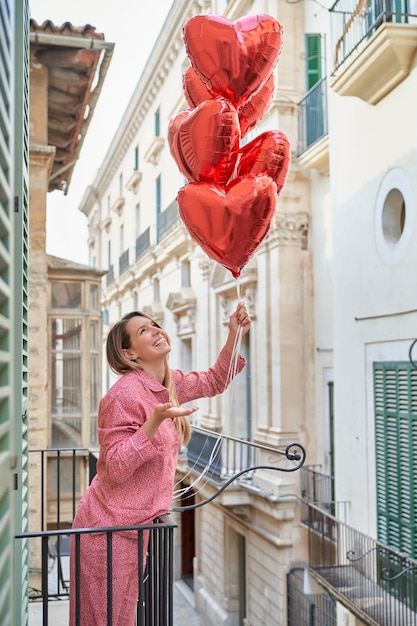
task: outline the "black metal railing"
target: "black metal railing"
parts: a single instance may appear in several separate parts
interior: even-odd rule
[[[120,275],[129,268],[129,249],[127,249],[120,255],[119,260],[119,275]]]
[[[106,528],[57,530],[27,533],[16,535],[15,541],[24,540],[28,541],[29,553],[40,551],[39,567],[31,567],[29,585],[29,600],[42,603],[42,626],[54,625],[53,616],[50,621],[50,601],[68,598],[70,585],[74,585],[75,606],[74,610],[76,626],[86,622],[91,616],[85,612],[90,608],[83,606],[81,599],[81,578],[83,570],[83,544],[82,537],[87,534],[105,535],[106,553],[97,554],[97,559],[105,559],[107,573],[105,611],[108,626],[113,624],[112,608],[113,604],[113,581],[115,576],[113,547],[114,539],[119,533],[136,532],[137,548],[137,597],[136,622],[137,626],[173,626],[173,531],[176,525],[171,523],[167,515],[156,520],[153,524],[136,526],[125,526]],[[75,581],[69,578],[69,545],[72,540],[75,566]],[[144,533],[149,534],[149,542],[144,539]],[[146,559],[144,553],[146,544],[148,549]],[[144,574],[142,565],[146,560],[146,566]]]
[[[84,448],[50,448],[52,449],[29,450],[29,465],[32,475],[36,477],[36,486],[39,490],[38,510],[39,514],[38,519],[33,518],[40,531],[45,531],[52,528],[57,529],[69,528],[75,515],[79,500],[94,476],[96,471],[97,450]]]
[[[336,518],[314,505],[310,503],[309,538],[309,568],[318,581],[355,614],[367,624],[382,626],[393,626],[417,624],[417,560],[382,543],[341,522]]]
[[[136,254],[136,260],[142,256],[146,251],[150,249],[151,245],[150,238],[150,227],[149,227],[139,235],[136,240],[135,250]]]
[[[75,594],[78,598],[77,625],[82,621],[82,605],[77,581],[83,566],[82,535],[90,533],[106,534],[107,553],[102,558],[107,558],[107,604],[108,610],[107,623],[111,625],[112,587],[112,561],[110,557],[114,534],[131,530],[137,533],[138,551],[138,564],[143,564],[143,533],[151,532],[145,575],[141,575],[142,565],[138,569],[138,585],[137,626],[172,626],[173,572],[173,530],[176,526],[166,517],[151,525],[144,526],[79,529],[71,527],[79,501],[96,473],[97,451],[88,449],[55,448],[29,451],[29,463],[32,485],[32,497],[38,497],[38,511],[32,504],[31,525],[39,528],[34,532],[16,535],[15,541],[24,540],[28,542],[29,560],[29,600],[42,602],[43,626],[48,626],[50,600],[68,598],[70,584],[76,584]],[[239,485],[248,486],[253,473],[258,469],[276,469],[282,471],[295,471],[303,465],[306,455],[305,450],[298,444],[289,444],[284,451],[263,446],[193,426],[193,443],[188,452],[190,470],[211,479],[218,487],[217,492],[206,501],[178,508],[172,507],[172,511],[182,511],[202,505],[216,497],[233,481],[242,479]],[[75,548],[75,581],[70,581],[69,570],[70,542]]]
[[[337,0],[330,9],[333,58],[333,72],[335,72],[346,59],[361,47],[377,30],[384,23],[392,22],[400,24],[415,23],[417,15],[409,12],[409,3],[405,0]]]
[[[158,214],[157,228],[157,233],[158,241],[160,241],[176,224],[180,222],[180,218],[178,213],[178,209],[176,199],[162,212]]]
[[[301,496],[302,504],[301,519],[304,524],[308,524],[311,513],[309,507],[310,503],[315,505],[319,508],[333,515],[336,513],[336,509],[334,486],[334,477],[320,472],[309,466],[304,466],[300,471],[300,476]]]
[[[275,495],[270,492],[264,492],[257,488],[253,481],[256,471],[260,469],[287,472],[292,472],[300,469],[305,462],[306,452],[299,443],[288,444],[284,450],[270,447],[194,426],[192,426],[192,436],[187,448],[187,460],[189,471],[198,475],[200,482],[203,478],[218,487],[216,493],[208,500],[193,506],[173,507],[173,511],[180,511],[205,504],[216,497],[234,481],[238,486],[251,490],[255,489],[258,494],[274,501]]]
[[[312,592],[306,588],[305,579],[305,567],[293,567],[287,575],[287,626],[337,626],[337,608],[336,603],[329,593]]]
[[[312,87],[298,104],[298,118],[299,134],[298,132],[299,142],[297,156],[299,156],[314,144],[328,134],[327,92],[327,78],[323,78]]]

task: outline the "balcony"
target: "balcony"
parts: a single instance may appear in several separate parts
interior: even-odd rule
[[[330,9],[332,38],[332,48],[334,53],[332,74],[335,80],[330,85],[337,94],[344,96],[356,96],[371,104],[376,104],[398,85],[409,74],[414,55],[417,49],[417,15],[408,12],[408,4],[403,0],[375,0],[369,3],[362,0],[337,0]]]
[[[310,169],[316,169],[324,175],[328,175],[329,171],[328,119],[327,108],[327,79],[325,78],[317,83],[309,90],[304,98],[299,102],[298,107],[299,144],[297,154],[301,165]]]
[[[275,500],[275,495],[271,492],[264,492],[257,486],[256,478],[256,470],[273,470],[287,472],[291,472],[301,469],[307,456],[302,445],[296,443],[288,445],[285,450],[281,450],[242,439],[224,435],[224,434],[193,426],[192,431],[192,436],[187,448],[187,461],[188,471],[205,476],[210,483],[217,487],[216,495],[222,493],[230,484],[234,483],[239,487],[271,500]]]
[[[129,268],[129,249],[127,249],[120,255],[119,260],[119,276]]]
[[[157,232],[158,242],[173,228],[180,223],[180,218],[178,212],[177,203],[175,199],[163,212],[158,214],[157,228]]]
[[[137,260],[146,253],[145,252],[149,250],[151,246],[150,237],[150,226],[145,231],[138,236],[136,240],[135,250],[136,254],[136,260]]]
[[[322,510],[329,512],[334,515],[336,506],[334,498],[334,477],[317,471],[314,467],[304,466],[300,472],[300,479],[302,507],[301,518],[303,523],[308,525],[310,513],[309,504],[313,504]]]
[[[136,534],[138,562],[143,563],[143,533],[150,531],[150,538],[144,575],[138,574],[137,587],[138,598],[137,609],[137,626],[173,626],[175,613],[173,586],[174,523],[166,515],[149,525],[74,529],[72,523],[79,500],[95,474],[97,452],[86,449],[66,449],[35,450],[29,452],[29,466],[34,475],[32,479],[38,490],[36,494],[38,501],[31,506],[32,514],[31,527],[38,525],[39,531],[16,535],[15,542],[25,542],[30,556],[29,571],[29,601],[32,606],[39,607],[37,624],[47,624],[67,623],[69,587],[69,546],[71,536],[75,546],[76,564],[75,584],[77,624],[81,624],[83,607],[80,598],[80,590],[77,582],[82,566],[82,535],[94,532],[105,534],[107,550],[103,556],[107,563],[107,623],[111,624],[112,589],[113,571],[111,554],[114,536],[129,529]],[[269,448],[202,429],[193,426],[192,450],[188,450],[188,465],[191,471],[207,478],[217,489],[216,493],[205,502],[171,510],[181,512],[206,503],[221,494],[232,481],[239,481],[245,475],[249,485],[257,468],[262,468],[293,472],[301,467],[305,460],[305,450],[297,444],[291,444],[284,450]],[[263,454],[267,454],[268,466],[262,463]],[[243,487],[246,483],[242,480],[238,485]]]
[[[302,498],[303,502],[302,523],[308,528],[308,571],[310,576],[329,594],[343,605],[365,624],[372,626],[394,626],[417,623],[417,560],[390,547],[352,528],[333,515],[336,505],[333,499],[333,478],[309,468],[301,468]]]
[[[114,270],[113,265],[110,265],[106,275],[106,283],[107,287],[114,282]]]

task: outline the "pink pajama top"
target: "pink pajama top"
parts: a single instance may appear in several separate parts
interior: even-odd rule
[[[167,389],[147,373],[128,371],[114,384],[100,402],[98,425],[100,452],[97,464],[97,473],[79,505],[72,528],[85,528],[129,525],[150,523],[155,518],[168,512],[171,504],[175,474],[180,443],[174,420],[165,419],[151,441],[140,427],[152,413],[155,405],[169,401]],[[213,366],[206,371],[185,373],[180,370],[170,370],[180,405],[204,397],[211,397],[224,392],[228,378],[231,355],[224,347]],[[237,366],[237,372],[242,370],[246,362],[244,358],[239,356]]]

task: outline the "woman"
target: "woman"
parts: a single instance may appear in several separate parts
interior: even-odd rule
[[[171,370],[168,365],[168,356],[171,349],[168,336],[162,328],[148,316],[139,312],[130,313],[112,327],[108,335],[106,349],[109,366],[120,377],[100,402],[98,421],[100,452],[97,464],[97,474],[80,502],[72,528],[87,528],[149,524],[157,517],[168,512],[171,504],[179,447],[189,441],[191,429],[187,417],[196,411],[197,407],[185,408],[180,405],[204,397],[211,397],[223,392],[230,381],[231,361],[238,329],[244,334],[249,330],[251,321],[244,304],[240,302],[230,318],[228,337],[214,365],[208,371],[184,373],[180,370]],[[81,626],[99,626],[107,624],[107,591],[106,534],[81,534],[81,576],[77,583],[80,587]],[[124,532],[113,535],[113,565],[112,596],[113,626],[134,626],[137,597],[137,533]],[[75,626],[75,596],[76,590],[74,537],[72,535],[70,601],[70,626]],[[238,356],[237,373],[245,366],[245,360]]]

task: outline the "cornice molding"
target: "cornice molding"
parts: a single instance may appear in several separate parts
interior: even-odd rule
[[[29,151],[30,167],[35,169],[42,170],[47,169],[49,175],[53,165],[56,150],[55,146],[51,146],[42,144],[30,144]]]

